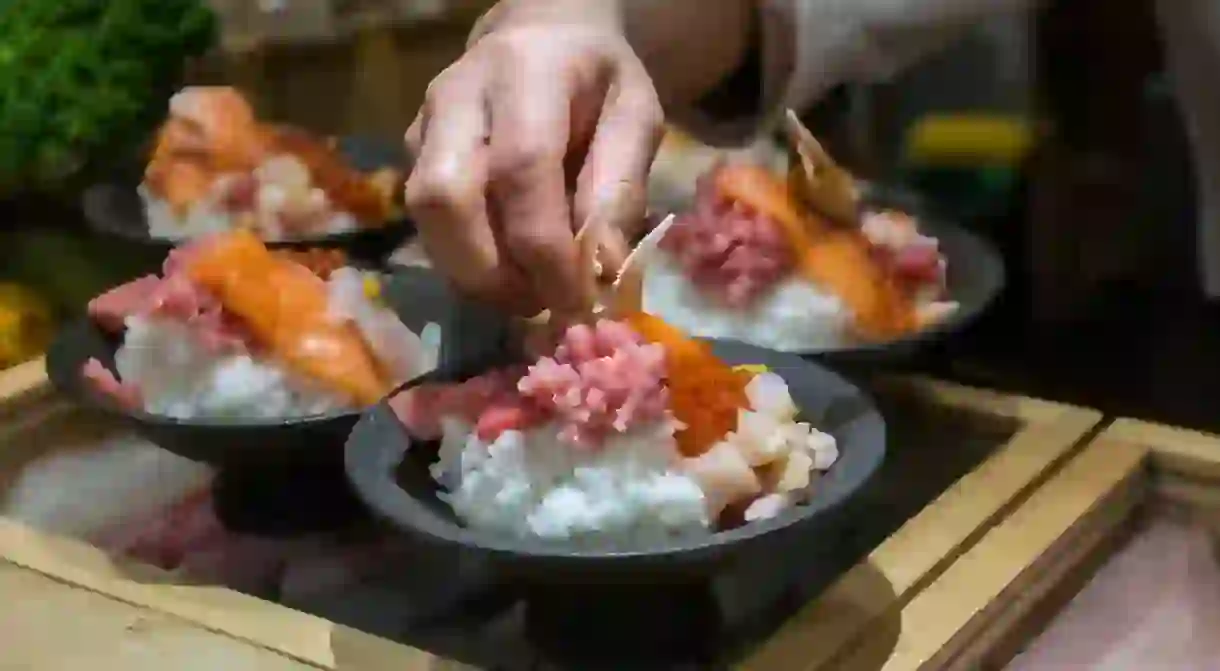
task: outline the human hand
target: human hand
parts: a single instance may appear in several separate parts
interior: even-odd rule
[[[613,2],[504,0],[483,18],[465,54],[432,81],[421,111],[407,132],[406,143],[417,161],[406,185],[406,201],[432,262],[462,291],[527,316],[546,308],[559,315],[586,311],[594,298],[587,268],[580,268],[575,233],[590,223],[600,245],[603,268],[613,272],[626,252],[626,236],[643,223],[647,175],[662,134],[663,114],[649,75],[626,41]]]

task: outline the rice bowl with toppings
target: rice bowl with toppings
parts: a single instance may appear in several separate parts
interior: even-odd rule
[[[251,230],[264,240],[273,242],[314,239],[383,226],[402,217],[400,204],[403,175],[396,167],[388,167],[366,174],[351,168],[331,144],[295,127],[259,122],[250,103],[236,90],[225,87],[187,87],[169,100],[169,115],[156,136],[155,145],[137,190],[151,238],[176,241],[237,229]]]
[[[837,226],[798,206],[780,177],[753,165],[722,165],[702,178],[693,208],[677,216],[660,242],[660,252],[644,272],[644,309],[695,336],[740,341],[784,352],[815,352],[900,338],[941,322],[959,307],[946,296],[947,263],[936,238],[924,234],[913,217],[897,211],[864,212],[858,229]]]
[[[791,113],[786,127],[795,152],[787,174],[755,161],[723,160],[698,177],[693,199],[663,232],[657,254],[644,272],[643,309],[698,337],[735,340],[779,351],[813,353],[900,340],[943,322],[961,307],[948,296],[948,261],[937,238],[925,233],[915,217],[897,210],[870,209],[862,205],[859,182],[831,158]]]
[[[119,339],[112,371],[97,359],[89,359],[79,371],[89,385],[124,408],[180,420],[282,420],[355,410],[378,400],[397,384],[434,368],[439,347],[439,326],[430,325],[417,335],[380,299],[380,277],[344,264],[341,253],[271,251],[249,231],[238,231],[204,238],[171,252],[160,275],[149,275],[110,290],[89,303],[89,317],[102,330]]]
[[[576,547],[641,546],[706,536],[717,531],[771,518],[810,499],[820,474],[830,469],[838,458],[836,440],[801,419],[782,377],[764,370],[729,366],[714,356],[708,344],[690,340],[660,320],[640,312],[568,328],[553,351],[527,366],[494,371],[461,384],[418,387],[390,401],[392,408],[414,437],[439,440],[438,456],[429,469],[445,500],[467,528],[518,538],[560,542]]]

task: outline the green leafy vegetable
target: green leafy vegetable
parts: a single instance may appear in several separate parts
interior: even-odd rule
[[[91,160],[133,147],[165,111],[166,97],[179,82],[186,59],[202,54],[213,42],[216,32],[215,16],[202,0],[0,0],[0,193],[28,186],[38,186],[64,178]]]

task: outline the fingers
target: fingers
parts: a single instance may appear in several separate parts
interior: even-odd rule
[[[485,139],[488,132],[487,105],[483,81],[473,68],[463,73],[443,73],[430,88],[424,108],[408,131],[405,141],[415,156],[415,164],[406,186],[406,205],[419,229],[425,248],[436,267],[446,273],[462,291],[487,300],[499,300],[511,292],[511,281],[488,220],[485,192],[487,177],[487,154]]]
[[[598,261],[601,265],[601,278],[611,280],[617,277],[631,250],[630,242],[623,229],[617,227],[601,226],[601,236],[599,243]]]
[[[530,279],[532,288],[542,302],[556,314],[586,310],[591,307],[594,297],[584,290],[582,275],[588,271],[579,267],[565,182],[564,160],[568,147],[570,127],[570,99],[568,83],[556,79],[553,71],[519,62],[504,70],[493,94],[490,149],[491,191],[503,241],[514,262]]]
[[[605,228],[619,233],[618,239],[607,243],[622,246],[642,230],[646,213],[648,172],[663,135],[663,113],[649,78],[642,68],[631,68],[622,71],[610,91],[579,178],[575,204],[575,216],[578,224],[594,219],[600,220]]]

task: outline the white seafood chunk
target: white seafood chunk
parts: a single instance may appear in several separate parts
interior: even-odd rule
[[[774,493],[759,498],[751,503],[744,512],[744,519],[748,523],[772,518],[795,505],[795,497],[785,493]]]
[[[735,445],[722,440],[702,455],[683,460],[684,471],[698,483],[704,494],[708,504],[709,515],[714,519],[729,503],[754,496],[762,492],[762,486],[757,475]]]
[[[747,385],[745,391],[748,400],[755,411],[766,414],[778,420],[794,420],[798,413],[798,409],[789,393],[787,385],[781,376],[773,373],[765,372],[754,376]]]
[[[782,458],[793,449],[791,432],[787,430],[792,425],[781,421],[770,415],[743,409],[738,412],[737,430],[727,438],[736,446],[749,465],[753,467],[764,466]]]
[[[805,444],[807,449],[812,456],[813,460],[812,468],[818,471],[825,471],[830,469],[839,458],[840,453],[833,435],[814,430],[807,436]]]
[[[773,466],[775,478],[766,489],[773,492],[787,493],[800,491],[808,487],[811,483],[811,474],[814,464],[813,456],[807,452],[801,451],[793,451],[788,453],[782,463],[778,463]]]

